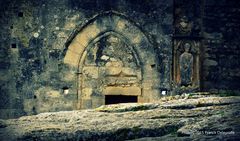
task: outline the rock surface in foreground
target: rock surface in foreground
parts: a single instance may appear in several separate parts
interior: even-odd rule
[[[213,97],[205,97],[193,99],[178,99],[167,101],[162,101],[153,104],[149,103],[144,104],[134,103],[103,106],[93,110],[68,111],[49,113],[43,113],[38,115],[22,117],[18,119],[4,120],[0,120],[0,136],[1,140],[58,140],[112,140],[137,140],[141,141],[148,140],[201,140],[240,140],[240,97]]]

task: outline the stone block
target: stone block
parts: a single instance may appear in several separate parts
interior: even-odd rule
[[[36,100],[34,99],[25,99],[23,103],[24,105],[24,111],[29,115],[33,113],[33,107],[37,106],[36,105]]]
[[[114,85],[129,86],[132,84],[137,85],[139,84],[139,79],[138,81],[137,77],[106,77],[104,82],[105,82],[106,85],[112,85],[110,86]]]
[[[206,59],[203,64],[205,66],[217,66],[219,64],[214,60],[212,60]]]
[[[96,24],[94,23],[90,25],[89,25],[75,37],[74,42],[78,42],[79,43],[85,47],[89,44],[91,40],[97,36],[100,32],[100,31]]]
[[[66,72],[62,75],[64,75],[63,80],[66,81],[72,81],[76,79],[76,74],[73,73],[69,71],[70,72]]]
[[[160,91],[157,89],[142,89],[143,97],[145,97],[149,98],[149,102],[152,102],[158,100],[160,97]]]
[[[145,89],[151,89],[153,85],[153,81],[150,79],[148,80],[144,80],[142,83],[142,87]]]
[[[84,67],[83,70],[83,74],[87,76],[85,77],[96,78],[94,79],[98,78],[98,72],[99,68],[98,67],[90,66],[86,66],[88,67]]]
[[[140,34],[134,34],[137,36],[134,36],[132,41],[134,42],[132,43],[139,44],[140,44],[142,39],[142,35],[141,37]]]
[[[148,97],[138,96],[138,103],[148,103],[149,102],[149,98]]]
[[[123,63],[120,61],[110,61],[112,62],[107,62],[106,65],[106,67],[123,67]]]
[[[82,34],[78,34],[74,39],[72,43],[76,43],[80,44],[85,47],[88,45],[91,39],[87,36]]]
[[[68,50],[64,58],[64,63],[74,67],[78,67],[78,66],[80,55],[70,50]]]
[[[122,19],[118,19],[116,25],[116,30],[122,31],[125,27],[126,29],[127,23]]]
[[[122,68],[122,73],[127,76],[137,76],[137,71],[131,68],[127,68],[126,67]]]
[[[107,87],[106,86],[103,90],[103,94],[106,95],[133,95],[131,96],[137,95],[141,95],[141,88],[139,87],[134,86],[130,87],[123,87],[115,86],[117,87],[111,86]]]
[[[51,91],[47,91],[45,97],[46,98],[56,98],[61,97],[61,95],[59,91],[53,90],[49,90]]]
[[[83,52],[85,48],[83,45],[77,42],[74,42],[70,44],[68,48],[68,49],[77,54],[81,55]]]
[[[88,109],[92,108],[92,100],[90,99],[82,99],[81,109]]]
[[[100,106],[105,104],[105,101],[104,96],[93,96],[92,99],[92,108],[95,108],[100,107]]]
[[[108,67],[107,69],[106,67],[105,74],[111,76],[115,75],[119,75],[121,72],[122,71],[120,67]]]
[[[84,88],[82,91],[82,97],[85,98],[90,98],[92,94],[93,91],[92,88]]]

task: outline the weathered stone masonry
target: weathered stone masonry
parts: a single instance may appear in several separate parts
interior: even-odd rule
[[[78,96],[81,107],[87,108],[92,107],[90,103],[94,104],[96,99],[93,97],[103,97],[101,102],[96,106],[104,105],[104,95],[127,95],[138,96],[138,101],[148,102],[150,97],[159,94],[158,84],[160,83],[159,78],[159,74],[153,65],[158,66],[157,55],[154,51],[153,47],[147,38],[140,29],[123,16],[112,12],[107,12],[94,18],[77,34],[68,47],[66,54],[63,62],[77,69],[78,79]],[[109,55],[113,58],[108,58],[107,54],[100,55],[99,60],[97,57],[100,53],[101,43],[98,48],[94,43],[99,40],[107,36],[108,38],[108,43],[105,42],[104,45],[111,43],[115,49],[117,45],[113,43],[114,37],[115,35],[115,40],[119,40],[125,42],[128,46],[120,45],[119,50],[120,57],[110,52]],[[126,60],[122,59],[128,54],[120,54],[122,52],[123,52],[121,48],[130,48],[129,51],[132,55],[131,57],[135,60],[135,65],[126,65],[132,60]],[[92,64],[86,64],[86,57],[89,53],[90,48],[97,48],[94,55],[96,56]],[[134,78],[136,82],[131,82],[131,77],[136,77]],[[97,61],[106,61],[102,64],[98,63]]]
[[[213,0],[207,1],[190,1],[182,0],[178,1],[148,0],[103,0],[90,1],[78,0],[72,0],[32,1],[28,0],[14,1],[1,1],[0,21],[1,25],[0,34],[0,98],[0,118],[9,118],[45,112],[91,108],[105,104],[116,97],[120,100],[127,100],[137,102],[150,102],[158,100],[161,96],[194,91],[230,91],[234,92],[239,90],[239,53],[238,34],[239,24],[238,20],[239,10],[239,2],[235,0],[218,2]],[[183,53],[186,42],[190,44],[189,52],[193,57],[193,66],[190,75],[191,82],[185,86],[182,85],[180,57]],[[211,8],[214,8],[220,12],[215,13]],[[221,22],[217,22],[220,18]]]

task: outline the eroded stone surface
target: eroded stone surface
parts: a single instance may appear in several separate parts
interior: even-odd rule
[[[128,104],[110,105],[91,110],[68,111],[49,113],[44,113],[33,116],[26,116],[18,119],[2,120],[0,122],[0,137],[4,140],[87,140],[162,140],[166,139],[171,140],[228,140],[235,140],[240,139],[240,129],[239,125],[240,111],[240,97],[210,97],[194,99],[188,98],[190,99],[169,100],[164,102],[140,104]],[[186,107],[185,104],[194,105],[196,107]],[[195,103],[201,103],[200,105]]]

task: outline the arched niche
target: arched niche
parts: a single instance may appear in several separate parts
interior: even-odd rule
[[[188,92],[192,91],[197,90],[199,89],[200,77],[199,78],[200,71],[199,73],[200,67],[200,41],[196,40],[175,40],[174,43],[174,49],[173,56],[174,60],[173,67],[173,79],[175,83],[175,84],[180,90],[180,92],[184,92],[184,91]],[[187,69],[187,66],[189,70],[188,72],[184,72],[186,76],[180,76],[184,74],[181,71],[181,65],[185,65],[181,63],[181,58],[184,57],[185,52],[187,43],[189,49],[186,53],[190,55],[189,60],[191,57],[191,61],[187,62],[188,63],[186,67]],[[187,84],[183,83],[183,79],[187,79],[183,77],[189,77],[189,83]]]
[[[137,25],[125,16],[116,12],[110,11],[98,15],[91,19],[81,28],[76,30],[72,35],[66,44],[66,50],[65,48],[63,63],[75,69],[77,76],[78,89],[77,87],[78,103],[78,108],[90,108],[96,106],[87,106],[90,105],[95,105],[92,103],[104,103],[101,99],[94,102],[93,96],[102,96],[106,95],[110,93],[115,94],[121,91],[121,94],[132,93],[131,95],[136,95],[139,102],[147,102],[152,99],[152,95],[158,93],[158,89],[154,89],[155,85],[159,85],[160,81],[158,75],[157,69],[151,66],[158,66],[157,56],[151,43],[149,42],[148,37]],[[86,89],[83,82],[85,62],[87,57],[94,45],[98,42],[109,36],[115,37],[125,44],[132,54],[136,64],[137,75],[139,82],[137,88],[132,87],[132,88],[126,86],[122,87],[113,87],[101,88],[101,95],[95,93],[90,89]],[[96,64],[92,67],[98,67],[98,69],[94,68],[90,69],[93,71],[98,71],[98,75],[102,75],[100,70],[102,66]],[[118,75],[129,75],[123,72]],[[108,63],[108,67],[112,67]],[[127,71],[127,66],[125,71]]]

